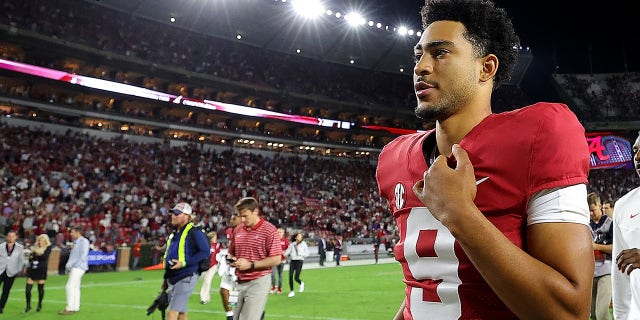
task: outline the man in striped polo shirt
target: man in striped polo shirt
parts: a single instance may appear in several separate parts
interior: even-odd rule
[[[260,217],[258,201],[252,197],[246,197],[239,200],[234,206],[236,213],[240,216],[242,223],[234,229],[233,236],[229,249],[229,257],[235,261],[230,261],[232,266],[236,267],[238,297],[238,301],[234,311],[234,320],[256,320],[260,319],[266,304],[270,284],[272,268],[280,263],[282,251],[280,244],[280,239],[275,226]]]

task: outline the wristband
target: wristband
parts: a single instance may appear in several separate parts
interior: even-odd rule
[[[251,266],[250,270],[254,270],[255,266],[254,262],[252,260],[251,265]]]

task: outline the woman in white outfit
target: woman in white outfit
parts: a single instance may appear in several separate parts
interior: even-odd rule
[[[304,260],[304,258],[309,256],[308,246],[303,240],[303,234],[297,233],[292,240],[292,241],[286,250],[284,255],[291,258],[290,263],[289,274],[289,278],[290,292],[288,295],[289,298],[294,297],[295,293],[293,287],[293,283],[294,277],[299,286],[299,292],[303,292],[305,287],[304,282],[300,278],[300,276]]]

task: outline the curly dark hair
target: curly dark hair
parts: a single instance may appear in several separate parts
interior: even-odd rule
[[[505,10],[496,6],[492,1],[486,0],[425,0],[425,4],[421,10],[423,29],[433,22],[446,20],[459,22],[463,24],[466,30],[464,37],[471,42],[478,58],[491,53],[497,56],[500,63],[494,79],[494,89],[504,82],[509,80],[517,57],[519,45],[519,39],[515,32],[513,25]]]

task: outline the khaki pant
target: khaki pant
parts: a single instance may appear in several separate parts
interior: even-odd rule
[[[238,297],[238,302],[234,310],[233,320],[260,320],[262,314],[265,308],[271,281],[271,275],[267,274],[257,279],[242,283],[237,283]]]
[[[594,277],[592,289],[591,310],[591,318],[594,320],[612,320],[609,310],[610,305],[612,296],[612,292],[611,275],[607,274],[599,277]]]

